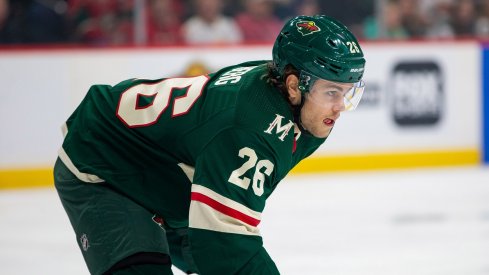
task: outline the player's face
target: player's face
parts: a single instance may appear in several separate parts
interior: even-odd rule
[[[303,127],[316,137],[323,138],[328,136],[335,123],[339,118],[341,112],[345,110],[344,95],[352,88],[353,84],[349,84],[333,82],[321,79],[315,80],[315,82],[309,92],[305,94],[304,105],[301,111],[301,121]]]

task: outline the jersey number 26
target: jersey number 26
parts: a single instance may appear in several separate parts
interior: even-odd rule
[[[260,196],[264,193],[264,189],[265,175],[270,176],[274,168],[274,164],[270,161],[266,159],[259,160],[254,150],[248,147],[245,147],[239,150],[239,157],[244,158],[248,158],[242,166],[232,172],[228,180],[229,182],[234,184],[242,188],[247,190],[251,182],[250,178],[243,176],[247,171],[254,168],[255,170],[253,178],[253,183],[252,187],[255,195]]]

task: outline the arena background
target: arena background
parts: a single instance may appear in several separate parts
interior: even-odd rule
[[[469,41],[443,42],[432,42],[363,43],[367,64],[364,80],[367,86],[362,104],[356,112],[344,113],[329,139],[311,158],[303,161],[294,169],[294,173],[458,165],[474,165],[483,163],[485,154],[484,105],[484,59],[486,51],[481,43]],[[105,84],[114,85],[123,80],[131,78],[158,78],[168,76],[182,76],[216,70],[224,66],[251,60],[271,59],[271,45],[248,46],[228,46],[144,48],[92,49],[28,49],[0,51],[3,91],[4,95],[0,104],[0,120],[2,124],[0,170],[1,187],[46,186],[52,184],[51,169],[62,141],[60,127],[81,100],[92,84]]]

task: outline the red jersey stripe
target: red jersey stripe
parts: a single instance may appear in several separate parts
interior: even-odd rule
[[[191,194],[191,200],[198,201],[205,204],[218,211],[226,215],[239,220],[249,225],[256,227],[260,222],[260,220],[256,219],[237,210],[229,207],[201,193],[193,192]]]

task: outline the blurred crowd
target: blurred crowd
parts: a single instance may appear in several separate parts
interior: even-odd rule
[[[324,14],[335,17],[343,22],[362,40],[478,38],[483,39],[489,37],[489,0],[297,0],[0,0],[0,44],[66,44],[100,46],[117,45],[166,45],[207,44],[266,43],[274,40],[284,21],[298,14]]]

